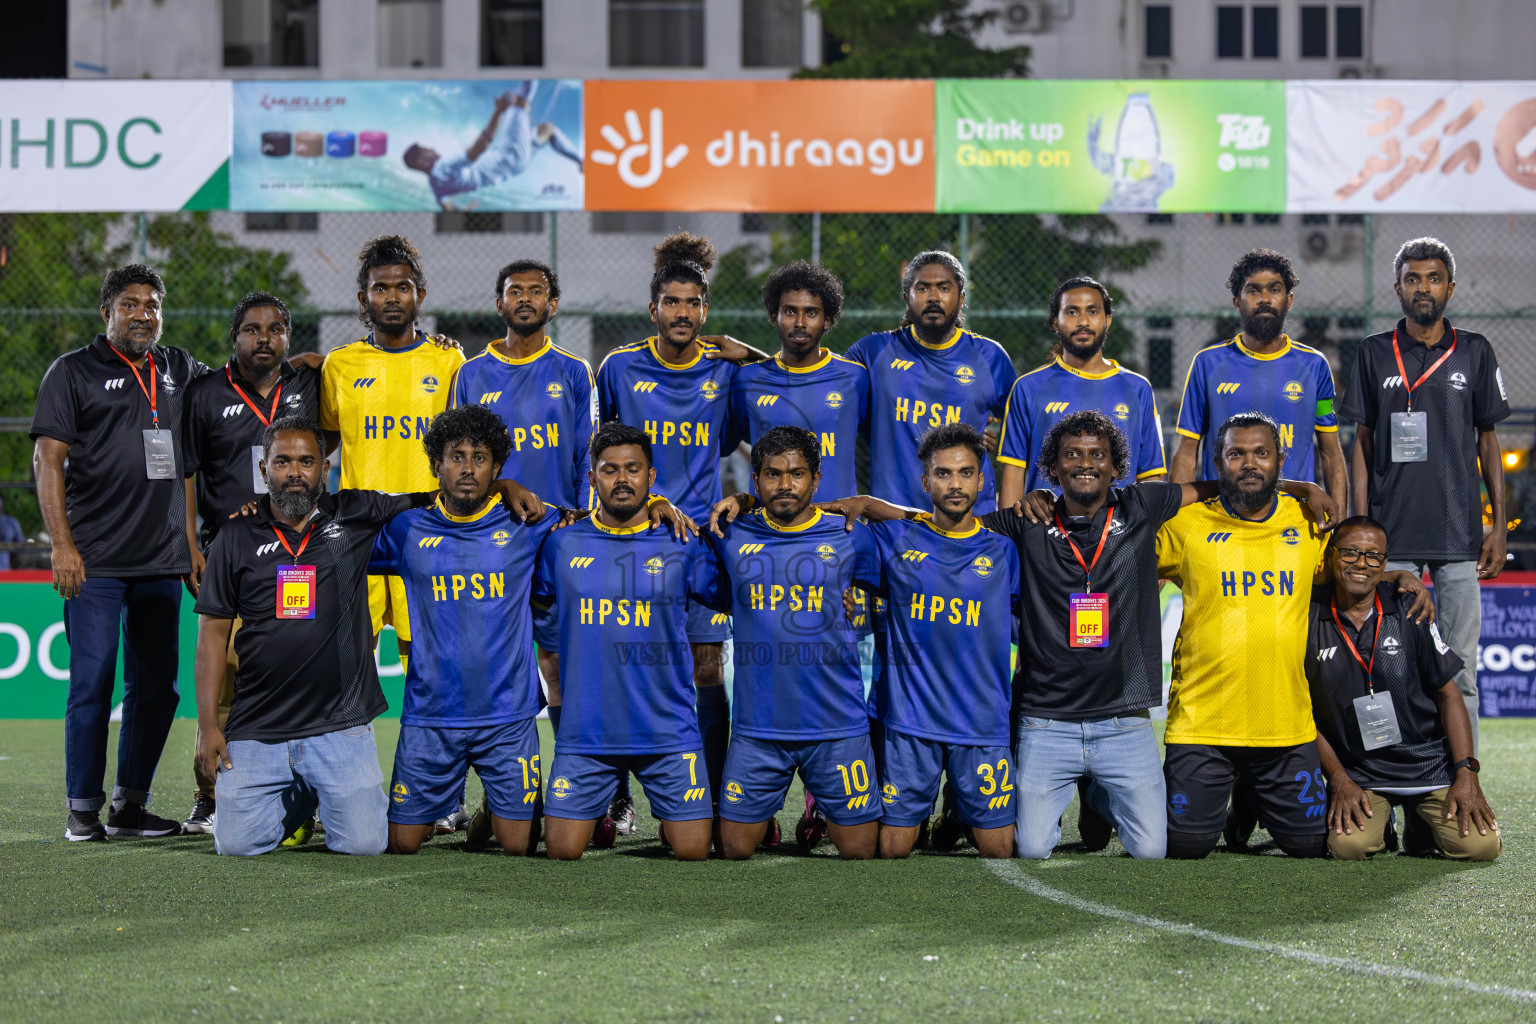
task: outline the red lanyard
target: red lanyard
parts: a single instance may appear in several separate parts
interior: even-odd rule
[[[152,356],[146,351],[146,358],[148,362],[150,382],[147,390],[137,367],[113,346],[109,345],[113,352],[129,366],[148,401],[151,409],[154,428],[158,430],[157,393],[157,376]]]
[[[1425,370],[1419,378],[1411,384],[1409,383],[1397,340],[1397,333],[1395,328],[1393,334],[1393,346],[1396,363],[1400,375],[1408,395],[1408,411],[1412,410],[1412,392],[1432,375],[1454,352],[1458,340],[1456,330],[1452,327],[1452,342],[1450,347],[1441,357]]]
[[[1085,591],[1091,592],[1091,573],[1103,551],[1110,529],[1113,518],[1113,507],[1108,510],[1105,524],[1092,561],[1085,563],[1082,553],[1069,535],[1058,514],[1054,517],[1058,530],[1069,545],[1079,565],[1083,568],[1085,575]]]
[[[1375,598],[1376,627],[1371,648],[1371,656],[1369,664],[1363,659],[1344,628],[1337,611],[1336,598],[1331,598],[1331,609],[1334,620],[1344,643],[1356,661],[1365,672],[1368,689],[1374,694],[1374,688],[1372,679],[1375,654],[1380,635],[1382,622],[1382,606],[1378,593]]]
[[[306,547],[311,534],[313,530],[313,523],[311,523],[302,540],[297,551],[294,550],[276,526],[273,527],[274,532],[281,544],[288,552],[292,558],[296,559],[301,556]]]
[[[265,416],[261,411],[234,381],[228,366],[226,364],[226,375],[231,386],[258,418],[264,427],[270,426],[275,415],[280,397],[282,385],[280,381],[273,394],[270,412]]]

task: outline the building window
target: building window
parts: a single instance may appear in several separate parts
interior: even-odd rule
[[[1252,58],[1274,59],[1279,57],[1279,8],[1273,5],[1256,5],[1251,10],[1252,32],[1251,54]]]
[[[544,214],[539,212],[453,211],[446,211],[435,214],[435,231],[440,234],[467,233],[520,233],[537,234],[545,232]]]
[[[430,68],[442,66],[443,32],[443,0],[379,0],[378,15],[378,64],[382,67]]]
[[[1216,41],[1217,57],[1223,59],[1241,59],[1244,55],[1244,30],[1245,8],[1237,5],[1218,5],[1216,9]]]
[[[543,0],[481,0],[481,66],[542,66],[544,62],[543,51]]]
[[[742,67],[799,67],[802,59],[803,0],[742,0]]]
[[[1215,214],[1215,223],[1219,226],[1238,226],[1246,224],[1247,216],[1243,213],[1226,213],[1222,214]]]
[[[1255,213],[1252,218],[1254,225],[1276,225],[1281,223],[1282,215],[1278,214]]]
[[[1363,57],[1363,8],[1359,5],[1340,5],[1335,8],[1335,56],[1339,59],[1359,59]]]
[[[1144,5],[1144,54],[1146,59],[1171,59],[1172,19],[1172,9],[1170,4],[1162,3]]]
[[[1330,214],[1325,214],[1310,213],[1301,215],[1301,226],[1327,226],[1330,222]]]
[[[609,58],[612,67],[704,67],[704,0],[609,0]]]
[[[253,212],[244,214],[244,229],[249,232],[318,232],[318,214],[314,212]]]
[[[1145,223],[1148,225],[1172,225],[1174,222],[1174,214],[1164,213],[1149,213],[1145,215]]]
[[[224,67],[319,67],[319,19],[318,0],[223,0]]]
[[[677,215],[657,211],[596,211],[591,214],[591,232],[597,234],[645,233],[660,234],[668,230],[668,219],[675,219]]]
[[[1323,5],[1301,5],[1300,10],[1300,37],[1299,56],[1305,59],[1324,59],[1328,57],[1328,8]]]

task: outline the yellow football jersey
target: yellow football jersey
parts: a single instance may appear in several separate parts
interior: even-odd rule
[[[321,427],[341,432],[341,487],[374,489],[392,492],[433,490],[437,487],[421,442],[432,418],[447,408],[454,376],[465,360],[462,351],[435,346],[421,336],[414,346],[399,351],[379,348],[368,337],[338,348],[327,355],[322,371]]]
[[[1157,535],[1159,575],[1178,584],[1183,591],[1183,617],[1172,659],[1172,681],[1165,742],[1226,746],[1289,746],[1313,741],[1316,735],[1304,665],[1311,586],[1321,565],[1325,541],[1304,503],[1281,493],[1270,516],[1259,522],[1232,515],[1220,498],[1184,507]]]

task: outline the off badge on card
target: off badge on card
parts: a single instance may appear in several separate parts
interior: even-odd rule
[[[1069,645],[1073,648],[1098,648],[1107,646],[1108,593],[1075,593],[1070,595],[1069,628]]]
[[[313,619],[315,615],[316,567],[311,565],[278,565],[277,570],[276,590],[277,598],[276,616],[281,619]]]

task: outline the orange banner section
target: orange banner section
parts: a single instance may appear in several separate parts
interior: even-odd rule
[[[934,207],[934,97],[932,81],[588,81],[585,96],[586,207],[595,210],[663,210],[810,212],[931,212]]]

